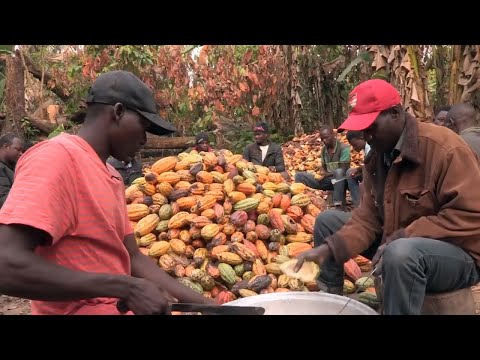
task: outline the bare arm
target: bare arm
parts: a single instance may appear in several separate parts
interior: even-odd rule
[[[124,243],[131,257],[132,275],[136,277],[143,278],[151,281],[161,288],[161,289],[166,291],[177,299],[182,302],[211,304],[213,301],[205,297],[201,294],[183,285],[173,278],[160,268],[146,256],[142,254],[139,250],[135,240],[133,234],[125,236]]]
[[[110,297],[127,298],[130,292],[136,290],[135,282],[128,276],[81,272],[68,269],[45,260],[34,253],[37,244],[48,240],[49,235],[43,231],[31,227],[20,225],[0,225],[0,276],[0,293],[34,300],[55,301],[64,301],[85,299],[99,297]]]

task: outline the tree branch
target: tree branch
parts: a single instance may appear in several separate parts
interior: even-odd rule
[[[43,78],[43,85],[47,85],[51,80],[54,84],[53,88],[48,88],[61,99],[65,102],[70,98],[69,92],[60,84],[55,80],[52,77],[49,73],[45,72]],[[38,80],[42,81],[42,70],[37,67],[33,62],[31,58],[26,54],[22,52],[25,63],[26,69]],[[20,50],[17,49],[15,53],[20,54]]]

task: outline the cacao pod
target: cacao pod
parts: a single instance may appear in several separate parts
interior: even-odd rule
[[[245,270],[243,262],[242,264],[235,265],[234,268],[236,275],[240,277],[243,275],[245,271]]]
[[[208,224],[201,229],[201,236],[206,240],[210,240],[219,233],[220,229],[218,224]]]
[[[251,250],[245,245],[240,243],[241,242],[236,242],[231,245],[232,250],[237,254],[243,259],[247,261],[251,261],[251,262],[255,261],[256,257],[255,253]]]
[[[185,275],[185,269],[182,265],[178,264],[174,266],[174,275],[179,278],[184,277]]]
[[[165,254],[170,250],[170,246],[169,242],[165,241],[157,241],[153,243],[149,249],[148,255],[154,257],[159,257]]]
[[[241,297],[246,297],[258,295],[257,293],[251,290],[245,289],[240,289],[239,292]]]
[[[199,248],[195,250],[193,258],[195,263],[197,266],[201,265],[206,258],[207,258],[208,252],[206,248]]]
[[[177,162],[177,158],[174,156],[170,156],[161,159],[157,161],[152,165],[151,170],[157,174],[159,175],[165,172],[167,172],[175,168],[175,166]]]
[[[236,279],[236,275],[234,269],[228,264],[224,263],[220,263],[218,266],[220,273],[221,278],[228,284],[234,285]]]
[[[255,275],[266,275],[266,269],[264,265],[260,259],[256,259],[254,263],[253,262],[252,270]]]
[[[226,235],[232,235],[236,230],[235,226],[234,225],[230,223],[226,223],[224,226],[223,231]]]
[[[136,221],[138,221],[146,216],[150,214],[150,212],[148,206],[144,204],[130,204],[128,205],[127,206],[127,212],[129,220]]]
[[[213,278],[209,275],[206,275],[202,277],[199,282],[203,289],[208,291],[212,289],[215,285],[215,282]]]
[[[179,255],[183,255],[185,253],[186,249],[186,244],[182,241],[178,239],[173,239],[169,241],[171,248],[175,253]]]
[[[232,214],[230,218],[230,222],[237,227],[239,227],[245,225],[248,219],[248,216],[246,212],[242,210],[238,211],[236,211]]]
[[[155,229],[156,231],[161,232],[168,231],[168,220],[161,220],[163,221],[159,221],[156,228]]]
[[[257,223],[260,225],[269,226],[270,224],[269,218],[267,214],[260,214],[257,219]]]
[[[173,215],[172,209],[170,205],[169,204],[165,204],[161,206],[158,213],[159,215],[160,220],[169,220]]]
[[[148,246],[156,241],[157,239],[155,235],[151,233],[150,233],[143,236],[141,236],[138,242],[140,246]]]
[[[269,217],[270,223],[273,228],[279,230],[281,234],[282,233],[285,231],[283,220],[280,214],[273,209],[269,211]]]
[[[257,240],[255,243],[256,248],[260,256],[263,261],[266,261],[268,256],[268,250],[265,244],[262,240]]]
[[[347,277],[354,281],[355,282],[362,277],[362,273],[359,267],[356,262],[352,259],[351,259],[344,263],[344,271]]]
[[[284,225],[285,231],[288,234],[295,234],[297,231],[297,225],[294,220],[287,215],[281,215],[282,220]]]
[[[313,234],[314,230],[315,218],[311,215],[308,214],[304,215],[301,221],[301,224],[304,228],[306,233]]]
[[[249,280],[254,277],[254,275],[252,271],[247,271],[243,274],[242,278],[245,280]]]
[[[301,208],[299,206],[293,205],[287,209],[286,214],[294,220],[294,221],[299,222],[303,216],[303,212]]]
[[[157,192],[165,197],[169,197],[173,191],[173,186],[168,183],[164,182],[164,183],[157,184],[156,187]]]
[[[276,275],[278,276],[283,274],[282,270],[280,268],[279,264],[274,262],[271,262],[265,266],[267,273],[270,274]]]
[[[164,182],[168,183],[173,186],[174,185],[180,181],[181,177],[177,173],[170,171],[160,174],[157,178],[157,182],[160,183]]]
[[[269,287],[272,281],[272,279],[267,275],[258,275],[260,276],[255,276],[249,280],[247,285],[247,289],[257,292],[258,292],[263,289]]]
[[[169,221],[168,226],[170,229],[179,229],[188,224],[188,215],[190,214],[184,211],[181,211],[171,217]]]
[[[297,195],[303,193],[306,189],[306,185],[305,185],[302,183],[297,183],[295,182],[290,185],[290,191],[292,194],[293,195]]]
[[[203,294],[203,289],[201,285],[193,281],[186,277],[183,277],[178,279],[178,281],[184,285],[201,294]]]
[[[172,257],[170,255],[166,254],[163,255],[159,257],[159,264],[162,269],[167,272],[170,273],[173,271],[176,264]]]
[[[224,290],[219,293],[215,299],[219,305],[232,301],[234,301],[236,298],[234,294],[229,291]]]
[[[259,224],[260,225],[256,225],[255,230],[259,239],[264,240],[266,240],[270,238],[271,231],[270,230],[267,226]]]
[[[343,292],[346,294],[350,294],[355,292],[355,285],[350,281],[346,279],[345,278],[343,288]]]
[[[230,252],[223,252],[218,254],[217,253],[217,258],[223,263],[225,263],[231,265],[237,265],[242,263],[243,261],[243,259],[238,255],[234,253]]]
[[[302,232],[298,232],[297,234],[293,235],[287,235],[286,238],[287,242],[296,242],[307,243],[313,241],[313,236],[310,234],[309,234]]]
[[[231,235],[231,239],[230,239],[232,243],[243,242],[244,240],[244,234],[240,232],[236,232]]]

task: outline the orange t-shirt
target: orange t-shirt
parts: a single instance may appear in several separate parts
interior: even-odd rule
[[[121,176],[113,167],[102,162],[90,145],[80,137],[74,135],[62,134],[50,140],[39,143],[27,151],[21,158],[16,167],[14,183],[5,203],[0,212],[0,224],[22,224],[46,231],[51,237],[51,244],[37,247],[36,253],[51,262],[77,271],[130,275],[131,271],[130,256],[123,242],[125,236],[133,232],[127,214],[125,198],[125,189]],[[32,301],[32,314],[119,314],[115,307],[117,299],[111,298],[95,298],[86,300],[63,302],[41,301]]]

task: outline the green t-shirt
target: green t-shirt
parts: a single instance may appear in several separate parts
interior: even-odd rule
[[[337,140],[336,143],[333,155],[331,157],[328,151],[326,145],[322,150],[322,163],[327,172],[332,172],[340,167],[341,164],[350,164],[351,159],[350,150],[350,146],[344,144]]]

